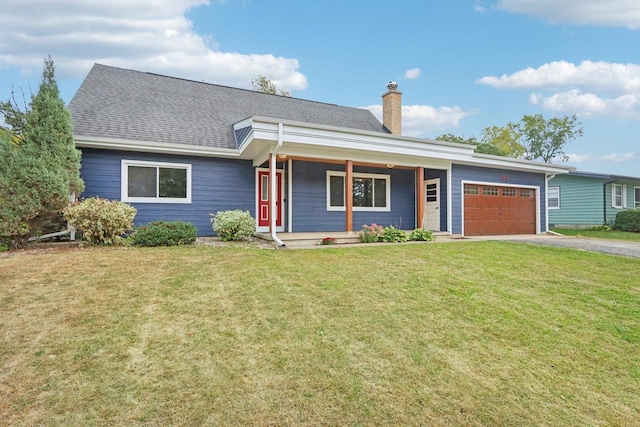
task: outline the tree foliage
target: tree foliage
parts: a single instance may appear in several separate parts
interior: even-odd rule
[[[268,77],[260,75],[260,76],[251,80],[251,83],[255,91],[272,94],[289,97],[291,96],[289,92],[283,89],[280,89],[272,80],[272,76]]]
[[[518,141],[524,149],[523,158],[529,160],[539,160],[545,162],[551,162],[555,159],[562,161],[567,161],[568,157],[564,151],[564,146],[569,142],[583,135],[583,128],[575,115],[570,117],[566,116],[560,118],[556,117],[546,119],[540,114],[534,115],[525,115],[521,121],[513,126],[518,136]]]
[[[60,96],[56,80],[54,64],[50,57],[45,59],[42,80],[37,95],[32,95],[29,105],[21,109],[15,101],[15,97],[0,104],[0,113],[8,126],[0,135],[0,235],[10,237],[13,249],[25,246],[29,237],[35,235],[46,221],[61,214],[62,210],[68,205],[70,193],[80,193],[85,186],[79,176],[80,162],[80,152],[75,149],[69,112]]]
[[[449,133],[438,136],[436,140],[475,145],[477,153],[490,154],[550,163],[555,160],[567,161],[568,157],[564,151],[565,145],[583,134],[582,126],[575,115],[546,119],[540,114],[526,115],[517,123],[508,123],[505,127],[493,126],[484,129],[480,141],[474,136],[466,138]]]

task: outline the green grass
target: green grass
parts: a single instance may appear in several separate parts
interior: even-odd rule
[[[488,425],[636,425],[640,416],[640,260],[579,251],[506,242],[457,242],[291,251],[204,247],[84,249],[35,255],[16,255],[0,259],[0,422],[9,425],[453,425],[483,426]]]
[[[608,239],[621,240],[636,241],[640,242],[640,233],[636,233],[611,230],[613,231],[593,231],[573,229],[552,229],[552,231],[568,236],[595,238]]]

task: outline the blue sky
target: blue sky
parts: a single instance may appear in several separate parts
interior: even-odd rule
[[[112,0],[108,2],[80,0],[3,0],[0,23],[0,99],[8,99],[12,87],[37,90],[44,56],[52,54],[64,100],[69,101],[94,62],[208,82],[249,88],[251,79],[265,74],[296,97],[369,109],[378,114],[388,80],[396,80],[403,95],[403,134],[431,138],[447,132],[466,137],[479,136],[485,127],[519,121],[523,115],[540,113],[547,117],[577,114],[584,126],[584,136],[566,146],[570,164],[580,170],[640,176],[640,2],[636,0],[472,0],[389,1],[191,0]]]

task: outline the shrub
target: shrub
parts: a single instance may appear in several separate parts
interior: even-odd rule
[[[585,231],[597,231],[608,232],[612,231],[612,228],[608,225],[598,225],[586,228],[585,227]]]
[[[334,245],[337,243],[336,238],[329,237],[325,237],[324,239],[323,237],[321,244],[324,245]]]
[[[71,225],[83,233],[83,237],[92,245],[99,244],[115,244],[120,238],[120,236],[133,228],[133,220],[137,212],[135,208],[121,201],[111,201],[100,198],[88,198],[80,202],[67,207],[64,211],[64,215]]]
[[[196,227],[191,222],[175,221],[154,221],[148,225],[140,227],[135,232],[132,237],[133,243],[135,245],[150,247],[161,246],[171,246],[191,244],[195,242],[197,231]]]
[[[633,210],[627,210],[619,212],[616,216],[613,229],[624,231],[631,232],[640,232],[640,209]]]
[[[430,241],[435,240],[435,238],[430,230],[420,229],[416,229],[411,232],[411,233],[409,237],[410,240],[415,241]]]
[[[370,225],[364,224],[361,229],[359,233],[359,238],[362,243],[372,243],[380,241],[382,237],[384,231],[383,227],[374,223]]]
[[[254,219],[248,211],[236,210],[232,210],[228,211],[219,211],[215,214],[210,214],[213,229],[218,236],[224,241],[239,240],[245,240],[252,236],[256,226]]]
[[[398,229],[393,226],[388,226],[390,227],[385,227],[383,232],[382,239],[383,242],[389,242],[396,243],[408,241],[408,237],[405,231]]]

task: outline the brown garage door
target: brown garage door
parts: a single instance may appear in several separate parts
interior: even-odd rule
[[[469,236],[478,235],[495,235],[536,234],[536,221],[535,190],[523,188],[468,184],[464,185],[464,234]]]

